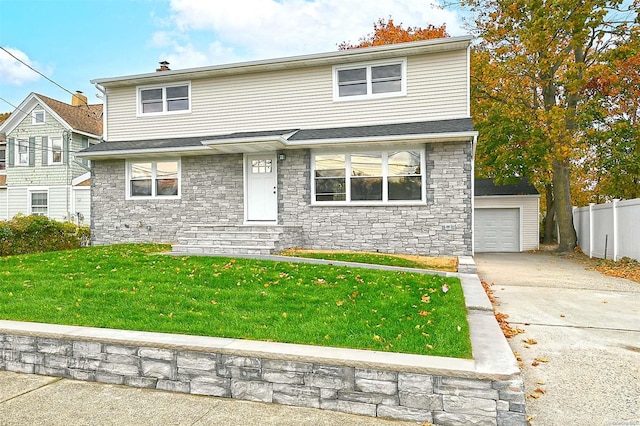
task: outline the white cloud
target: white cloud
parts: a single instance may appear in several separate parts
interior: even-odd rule
[[[445,23],[451,35],[463,34],[461,20],[456,11],[444,10],[424,0],[378,0],[366,3],[364,7],[362,0],[238,0],[214,3],[209,0],[171,0],[170,6],[175,30],[174,38],[187,37],[190,41],[181,43],[182,54],[176,50],[175,56],[187,61],[187,54],[195,54],[195,59],[186,62],[205,60],[208,65],[239,60],[250,60],[333,51],[342,41],[355,42],[373,31],[373,23],[382,18],[392,17],[397,24],[402,22],[404,26],[424,27],[429,24],[438,25]],[[211,40],[216,40],[212,51]],[[157,38],[166,37],[165,33]]]
[[[21,63],[13,57],[0,49],[0,80],[7,84],[20,86],[26,83],[37,81],[40,77],[39,75]],[[10,48],[6,48],[10,53],[25,63],[37,69],[37,65],[33,63],[26,54],[16,49]]]

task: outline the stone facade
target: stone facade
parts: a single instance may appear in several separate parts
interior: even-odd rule
[[[470,255],[472,250],[471,207],[472,157],[471,144],[467,142],[433,143],[425,145],[426,157],[426,203],[421,205],[321,206],[311,204],[311,152],[307,149],[286,151],[286,159],[278,161],[278,224],[301,232],[288,240],[302,243],[305,248],[373,251],[441,256],[459,256]],[[125,200],[125,160],[94,161],[92,175],[92,231],[95,245],[119,242],[177,242],[183,230],[194,224],[229,225],[243,225],[244,218],[243,154],[227,155],[205,155],[182,158],[181,200]]]
[[[22,335],[5,331],[0,337],[0,370],[19,372],[169,391],[324,409],[362,415],[445,425],[526,425],[525,398],[522,380],[518,377],[510,379],[466,378],[436,373],[426,374],[407,371],[387,370],[323,363],[303,359],[291,360],[289,356],[270,358],[227,354],[222,351],[190,350],[181,345],[146,346],[142,344],[122,344],[104,340],[82,339],[77,336],[39,337],[32,332]]]

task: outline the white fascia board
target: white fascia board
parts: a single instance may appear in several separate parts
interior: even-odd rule
[[[75,154],[76,158],[98,159],[122,159],[144,155],[145,156],[156,154],[160,154],[164,155],[176,153],[177,154],[186,154],[191,153],[195,154],[204,152],[211,151],[209,147],[203,146],[191,146],[187,147],[152,148],[144,149],[126,149],[109,151],[93,152],[86,153],[80,152]]]
[[[10,134],[22,121],[30,116],[33,109],[38,104],[50,115],[67,130],[73,130],[71,126],[48,106],[48,104],[41,99],[33,91],[11,114],[8,119],[0,125],[0,133]]]
[[[514,194],[512,195],[474,195],[474,198],[487,199],[500,199],[507,198],[511,199],[516,198],[539,198],[542,196],[539,194]]]
[[[73,187],[84,181],[90,178],[90,172],[87,172],[73,179],[71,183]]]
[[[409,56],[451,50],[467,49],[473,40],[473,36],[459,36],[388,45],[328,52],[323,53],[270,59],[178,70],[173,70],[108,78],[100,78],[91,80],[91,84],[98,84],[104,87],[136,85],[145,82],[150,83],[156,81],[173,81],[177,79],[188,79],[221,75],[227,75],[299,68],[322,65],[332,65],[357,61],[368,61],[394,57]]]
[[[90,133],[77,130],[74,129],[73,132],[74,133],[94,139],[99,140],[101,139],[101,136],[99,135],[92,134]]]
[[[217,139],[211,140],[203,140],[201,143],[205,146],[209,146],[214,147],[217,145],[229,145],[258,143],[271,142],[275,142],[283,145],[283,147],[288,144],[287,137],[290,137],[294,132],[287,135],[274,137],[275,136],[263,136],[240,138]]]
[[[320,139],[295,141],[287,141],[286,144],[288,148],[296,148],[309,147],[317,145],[337,145],[352,144],[375,143],[379,143],[403,141],[417,141],[422,140],[426,141],[433,140],[452,140],[471,139],[477,137],[478,132],[475,131],[471,132],[440,133],[430,134],[395,135],[389,136],[366,137],[348,138]]]

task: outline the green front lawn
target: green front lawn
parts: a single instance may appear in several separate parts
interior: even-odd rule
[[[170,249],[160,245],[116,245],[19,256],[0,257],[0,319],[249,339],[466,358],[472,357],[462,288],[458,279],[439,276],[320,265],[209,257],[169,256],[153,254]]]

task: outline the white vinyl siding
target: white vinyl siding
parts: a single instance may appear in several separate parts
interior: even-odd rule
[[[31,212],[31,192],[47,192],[47,203],[48,217],[60,221],[67,220],[67,211],[72,208],[70,190],[70,186],[47,186],[39,187],[18,187],[8,188],[8,217],[11,218],[17,214],[29,215]]]
[[[72,193],[73,198],[72,209],[73,221],[80,224],[88,225],[90,222],[90,216],[91,196],[90,187],[74,187]]]
[[[5,188],[0,188],[0,220],[7,220],[11,218],[8,215],[8,204],[7,189]]]
[[[406,96],[387,98],[375,98],[359,101],[356,109],[352,102],[334,102],[333,97],[333,69],[331,65],[287,71],[266,72],[191,81],[191,114],[137,116],[137,88],[133,86],[108,88],[109,115],[108,132],[110,141],[199,136],[247,131],[294,128],[317,128],[393,123],[468,117],[467,50],[457,50],[407,58],[407,81]]]
[[[474,202],[476,211],[482,209],[501,209],[520,208],[519,233],[519,240],[522,251],[535,250],[539,250],[539,203],[540,197],[535,195],[530,195],[518,196],[515,195],[511,196],[481,196],[475,197]]]

